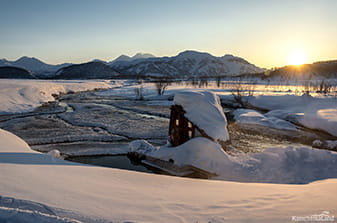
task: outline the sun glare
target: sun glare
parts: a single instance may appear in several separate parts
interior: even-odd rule
[[[304,53],[300,51],[294,51],[289,55],[288,60],[288,64],[291,65],[300,65],[306,63],[306,57]]]

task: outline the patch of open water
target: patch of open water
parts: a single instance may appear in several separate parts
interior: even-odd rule
[[[125,155],[105,155],[103,156],[79,156],[67,158],[67,160],[75,162],[93,165],[97,166],[101,166],[105,167],[122,169],[136,171],[150,173],[158,173],[158,172],[153,171],[138,163],[136,163],[132,161]]]

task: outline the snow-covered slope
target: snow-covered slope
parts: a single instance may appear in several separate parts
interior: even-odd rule
[[[97,88],[108,88],[112,87],[113,81],[112,83],[104,81],[53,81],[31,80],[22,80],[2,79],[0,83],[0,114],[17,113],[22,112],[26,112],[31,111],[45,102],[52,101],[54,100],[53,94],[65,93],[69,91],[80,91],[91,90]]]
[[[323,211],[331,217],[337,212],[336,202],[337,198],[335,191],[337,184],[336,178],[317,182],[306,185],[286,185],[243,183],[189,179],[150,174],[123,170],[74,164],[32,151],[27,144],[17,137],[6,131],[0,130],[0,222],[105,222],[160,222],[165,223],[178,222],[208,222],[213,223],[236,222],[289,222],[297,218],[314,215],[320,215]]]
[[[46,74],[47,75],[54,72],[59,69],[70,65],[70,63],[66,63],[62,64],[54,65],[47,64],[36,58],[32,57],[28,57],[24,56],[15,61],[0,60],[0,66],[11,66],[23,68],[34,73],[42,75]]]
[[[0,59],[0,66],[11,66],[11,62],[5,59]]]
[[[151,58],[129,61],[120,61],[120,62],[111,64],[112,67],[121,73],[131,75],[158,76],[166,76],[176,78],[208,77],[221,76],[231,76],[249,73],[256,73],[263,72],[264,69],[259,68],[252,64],[241,58],[230,55],[226,55],[222,57],[216,57],[209,54],[193,51],[185,51],[173,57]]]

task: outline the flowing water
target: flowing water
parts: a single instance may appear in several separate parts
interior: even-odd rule
[[[69,160],[88,164],[146,172],[153,172],[142,166],[131,162],[126,156],[129,142],[133,140],[144,139],[155,145],[162,145],[166,143],[169,122],[170,106],[171,102],[166,99],[149,101],[135,100],[119,96],[101,96],[93,92],[84,92],[61,96],[56,103],[51,103],[40,107],[33,112],[11,115],[0,115],[0,127],[13,133],[24,139],[35,150],[45,152],[55,149],[60,150],[62,154],[69,155]],[[258,152],[269,147],[292,145],[296,143],[309,144],[318,136],[314,133],[297,132],[297,137],[293,132],[272,129],[265,127],[239,125],[234,122],[230,121],[228,128],[233,146],[245,152]],[[260,85],[254,85],[256,91],[265,91],[267,87]],[[280,86],[278,90],[284,94],[289,86]],[[225,113],[229,115],[234,108],[224,108]],[[246,82],[246,88],[254,86]],[[279,91],[273,86],[274,92]],[[227,85],[233,87],[235,83]]]

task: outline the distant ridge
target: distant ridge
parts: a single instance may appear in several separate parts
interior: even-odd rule
[[[119,74],[119,73],[109,66],[101,62],[90,62],[81,64],[71,65],[70,66],[59,69],[53,77],[55,79],[111,79],[115,78],[120,75]]]
[[[9,61],[5,59],[0,60],[0,67],[7,66],[11,66],[25,69],[39,76],[45,76],[52,75],[59,69],[63,67],[71,65],[70,63],[66,63],[62,64],[54,65],[47,64],[36,58],[24,56],[15,61]]]
[[[0,67],[0,78],[17,79],[35,79],[37,78],[28,71],[22,68],[16,67],[6,66],[2,66],[4,67]]]
[[[134,55],[135,56],[130,57],[126,55],[121,55],[112,61],[108,62],[109,65],[112,65],[117,62],[124,61],[131,61],[139,59],[150,58],[154,58],[155,56],[151,54],[147,53],[138,53]]]
[[[304,64],[299,66],[297,65],[290,65],[274,69],[268,72],[268,77],[271,78],[275,78],[277,77],[285,79],[304,78],[311,78],[319,76],[321,77],[330,78],[337,78],[337,60],[332,60],[330,61],[321,61],[310,64]]]

